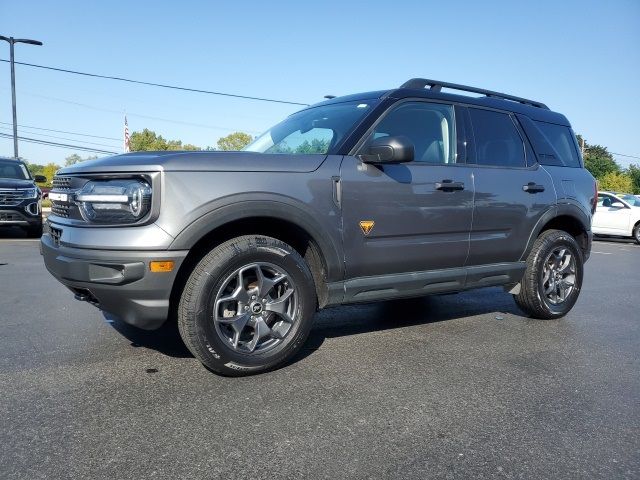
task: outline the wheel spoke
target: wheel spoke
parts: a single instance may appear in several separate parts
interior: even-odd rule
[[[265,310],[272,312],[276,314],[288,322],[292,324],[293,320],[287,312],[288,302],[294,291],[293,289],[288,289],[284,294],[273,301],[269,302],[265,305]]]
[[[271,291],[275,286],[287,278],[286,275],[278,274],[273,278],[269,278],[265,276],[261,268],[257,265],[256,272],[258,287],[258,295],[261,297],[266,297]]]
[[[249,352],[253,352],[261,339],[271,334],[272,330],[266,323],[263,318],[258,317],[254,326],[254,334],[252,340],[246,344],[246,347]]]
[[[554,289],[555,287],[555,283],[553,280],[549,280],[548,283],[544,284],[543,283],[544,289],[544,291],[545,295],[549,295]]]

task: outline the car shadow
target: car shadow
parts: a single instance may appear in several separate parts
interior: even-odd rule
[[[492,313],[498,315],[510,314],[522,315],[509,294],[505,293],[502,288],[493,287],[449,295],[439,295],[366,304],[339,306],[325,309],[316,314],[311,332],[302,349],[283,366],[290,365],[302,360],[320,348],[326,339],[350,336],[379,331],[404,328],[422,324],[428,324],[472,316]],[[167,321],[158,330],[147,331],[131,326],[108,314],[103,312],[106,321],[119,333],[129,340],[134,348],[146,348],[154,350],[171,357],[186,358],[193,356],[182,341],[175,321]]]
[[[0,239],[22,239],[27,238],[26,231],[19,227],[4,227],[0,229]]]
[[[393,300],[368,304],[351,305],[328,308],[319,312],[316,316],[312,330],[302,350],[286,364],[298,362],[319,349],[326,339],[363,334],[372,332],[405,328],[417,325],[425,325],[472,316],[492,313],[501,316],[505,314],[523,315],[511,297],[501,288],[487,288],[455,294],[439,295]]]

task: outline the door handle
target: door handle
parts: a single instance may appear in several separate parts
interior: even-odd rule
[[[535,184],[534,182],[529,182],[529,183],[523,186],[523,190],[528,193],[534,194],[535,193],[543,192],[546,188],[542,185]]]
[[[464,190],[464,182],[455,182],[449,179],[446,179],[435,183],[435,190],[447,191]]]

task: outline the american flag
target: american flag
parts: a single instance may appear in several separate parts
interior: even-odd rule
[[[124,121],[124,152],[126,153],[130,152],[130,139],[128,125],[126,116],[125,114]]]

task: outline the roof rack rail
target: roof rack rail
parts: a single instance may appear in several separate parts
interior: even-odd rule
[[[425,89],[428,85],[433,92],[440,92],[442,88],[446,88],[481,94],[486,96],[509,100],[536,107],[545,109],[549,109],[546,105],[540,102],[497,92],[474,87],[434,80],[419,78],[413,78],[401,85],[400,88],[413,89]]]

